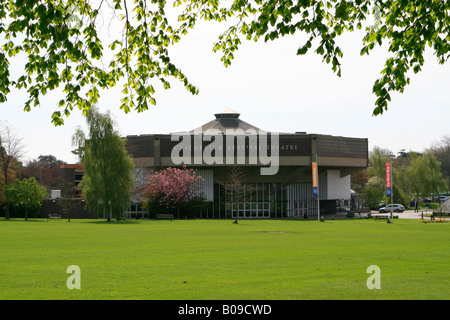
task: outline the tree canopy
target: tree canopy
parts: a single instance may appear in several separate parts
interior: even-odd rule
[[[53,190],[60,188],[60,182],[61,177],[60,170],[60,166],[66,162],[59,160],[53,155],[41,155],[36,159],[32,160],[27,163],[23,171],[23,175],[29,177],[34,177],[40,185],[46,187],[47,191]]]
[[[197,94],[198,90],[181,70],[171,62],[169,49],[193,28],[199,20],[216,21],[225,23],[224,31],[213,45],[213,50],[222,52],[222,61],[226,67],[230,65],[242,39],[270,41],[297,33],[306,33],[309,37],[305,43],[299,43],[298,56],[314,50],[340,77],[343,52],[336,41],[342,34],[360,29],[366,31],[360,54],[368,54],[376,47],[387,43],[389,53],[379,79],[374,81],[373,92],[376,96],[373,114],[378,115],[386,111],[393,91],[402,92],[410,82],[410,72],[419,73],[424,63],[425,48],[431,48],[440,64],[447,62],[450,52],[450,2],[442,0],[398,1],[368,0],[297,0],[236,0],[230,1],[208,0],[176,0],[169,4],[163,0],[144,1],[102,0],[56,0],[50,1],[28,0],[0,2],[0,102],[4,102],[12,89],[26,90],[29,95],[23,110],[29,111],[34,106],[40,106],[40,97],[54,90],[62,90],[61,98],[52,116],[52,123],[60,126],[76,107],[86,114],[92,106],[99,102],[101,90],[121,85],[123,97],[119,106],[125,113],[134,110],[141,112],[156,104],[156,83],[160,82],[164,89],[170,89],[170,78],[180,81],[189,92]],[[11,67],[16,56],[25,53],[26,62],[22,75],[12,78]],[[121,26],[122,33],[109,40],[100,29],[104,22]]]
[[[375,146],[370,154],[367,172],[368,180],[363,189],[364,196],[367,204],[374,208],[380,202],[389,200],[385,192],[385,166],[386,162],[392,161],[392,185],[394,196],[394,202],[401,203],[407,206],[413,199],[420,202],[429,197],[436,199],[438,195],[445,192],[448,188],[443,173],[445,171],[441,164],[433,152],[440,149],[427,150],[423,153],[417,153],[412,151],[406,152],[402,150],[397,157],[393,157],[391,150],[381,148]]]
[[[431,194],[438,195],[447,188],[441,172],[441,164],[431,152],[426,152],[421,156],[413,154],[410,165],[406,169],[407,182],[411,191],[416,194],[430,195]]]
[[[441,163],[441,166],[442,174],[447,183],[447,187],[450,188],[450,136],[444,136],[438,144],[431,147],[430,150],[435,156],[437,160]],[[448,188],[447,190],[447,192],[450,192],[450,191]]]
[[[202,196],[201,191],[204,179],[200,177],[194,169],[170,167],[156,172],[153,172],[148,181],[143,187],[144,196],[150,201],[156,202],[161,206],[168,208],[174,208],[177,212],[177,217],[179,218],[181,207],[192,199],[201,198]]]
[[[6,207],[6,214],[5,218],[8,219],[9,217],[9,206],[18,206],[24,208],[25,212],[25,218],[27,221],[29,210],[35,209],[40,207],[44,198],[48,196],[46,189],[38,184],[34,177],[27,179],[19,180],[12,184],[5,186]]]
[[[7,185],[15,181],[17,175],[16,170],[19,165],[19,161],[22,156],[23,150],[23,142],[21,137],[17,133],[13,126],[6,123],[0,123],[0,172],[1,174],[0,183],[6,186]]]

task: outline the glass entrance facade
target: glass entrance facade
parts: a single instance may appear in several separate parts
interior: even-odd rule
[[[271,214],[271,209],[273,206],[275,199],[275,195],[270,191],[271,185],[268,183],[262,183],[260,184],[245,184],[240,195],[239,195],[231,189],[226,200],[227,208],[231,215],[232,218],[254,218],[270,218]]]
[[[316,205],[312,193],[312,186],[306,182],[303,186],[293,185],[284,185],[280,183],[246,183],[237,190],[227,189],[224,185],[218,184],[214,184],[214,201],[212,211],[208,216],[212,218],[244,218],[280,218],[303,217],[316,214]],[[311,196],[305,191],[311,188]]]

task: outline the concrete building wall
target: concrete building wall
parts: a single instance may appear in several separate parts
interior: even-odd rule
[[[341,178],[341,174],[340,170],[327,170],[327,200],[347,200],[351,198],[351,185],[350,187],[351,176],[347,175]]]

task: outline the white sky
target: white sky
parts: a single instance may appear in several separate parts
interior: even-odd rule
[[[362,33],[347,34],[339,40],[344,53],[341,78],[337,77],[321,57],[311,51],[307,55],[297,56],[296,51],[303,42],[304,35],[289,36],[270,43],[243,41],[230,68],[225,68],[220,60],[221,54],[212,52],[213,43],[225,27],[208,24],[201,24],[171,50],[172,60],[201,91],[198,95],[191,95],[177,80],[170,80],[172,89],[156,91],[157,105],[145,112],[125,114],[119,107],[122,87],[117,87],[103,94],[98,105],[101,110],[111,109],[121,135],[168,133],[194,129],[213,119],[215,113],[227,107],[234,109],[241,114],[241,119],[267,131],[294,132],[298,131],[339,136],[369,138],[369,151],[375,146],[389,149],[396,154],[400,149],[422,151],[450,133],[450,89],[450,64],[440,66],[430,50],[422,72],[411,77],[411,83],[403,94],[393,94],[389,110],[379,117],[373,117],[372,112],[376,98],[372,93],[373,82],[379,77],[388,53],[381,48],[377,48],[368,56],[360,56]],[[71,137],[79,124],[85,129],[85,122],[79,110],[74,110],[63,126],[55,127],[51,122],[51,115],[62,96],[52,92],[41,99],[42,107],[33,108],[31,112],[24,112],[23,107],[27,97],[26,91],[13,91],[7,102],[0,105],[0,120],[5,120],[14,126],[17,132],[24,140],[24,162],[49,153],[69,163],[77,162],[77,158],[72,153]],[[12,71],[17,73],[16,65],[12,64]]]

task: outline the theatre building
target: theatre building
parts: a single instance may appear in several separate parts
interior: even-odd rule
[[[189,131],[167,134],[145,134],[127,137],[127,150],[134,157],[137,183],[143,183],[151,172],[172,166],[194,168],[203,179],[202,192],[210,206],[197,216],[203,218],[241,218],[286,218],[316,216],[318,204],[322,215],[335,213],[337,203],[351,198],[350,178],[353,173],[368,166],[368,140],[364,138],[352,138],[299,132],[293,133],[271,132],[260,129],[240,119],[240,114],[227,108],[222,112],[215,114],[215,118],[202,126]],[[241,172],[239,195],[232,191],[230,185],[232,167],[239,167]],[[313,188],[312,163],[317,164],[317,197]],[[135,197],[135,207],[139,200]]]

